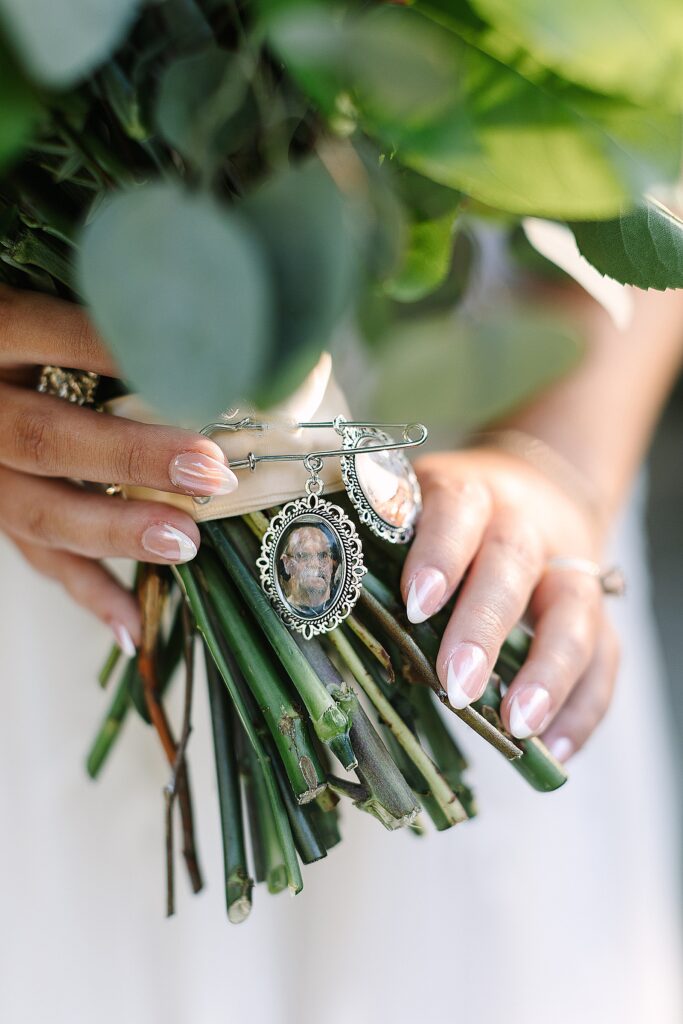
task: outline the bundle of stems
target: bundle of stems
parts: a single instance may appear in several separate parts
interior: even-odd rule
[[[466,776],[468,765],[450,726],[454,716],[494,747],[537,791],[554,791],[566,781],[566,773],[538,739],[516,741],[504,730],[499,713],[501,697],[525,658],[529,637],[519,629],[507,640],[483,697],[471,708],[454,712],[436,674],[435,659],[450,607],[427,623],[415,625],[408,622],[398,586],[406,550],[386,544],[361,528],[368,574],[356,609],[339,628],[307,641],[284,626],[258,583],[254,561],[269,518],[259,511],[250,515],[202,524],[203,543],[196,560],[169,570],[141,564],[136,581],[143,619],[143,640],[137,657],[119,667],[119,651],[111,651],[99,677],[103,687],[119,671],[113,698],[86,760],[90,776],[97,777],[132,709],[154,728],[169,762],[171,776],[164,790],[167,914],[174,911],[174,809],[177,803],[182,824],[184,860],[194,892],[203,886],[195,842],[187,756],[196,652],[200,646],[206,665],[224,853],[224,884],[228,919],[238,924],[250,914],[254,883],[265,882],[269,892],[303,889],[301,866],[320,859],[340,840],[340,803],[349,801],[391,830],[406,827],[421,835],[425,817],[441,832],[476,815],[476,801]],[[177,741],[164,706],[164,695],[181,662],[186,666],[183,721]]]

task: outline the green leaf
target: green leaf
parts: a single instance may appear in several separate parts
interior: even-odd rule
[[[117,359],[126,378],[174,421],[189,418],[201,426],[235,401],[252,393],[267,362],[272,313],[267,274],[260,248],[247,223],[237,214],[223,210],[207,197],[187,194],[175,186],[155,184],[118,194],[84,231],[79,264],[80,286],[96,324]]]
[[[40,115],[41,108],[33,90],[24,79],[0,40],[0,167],[17,154],[30,137],[33,128]]]
[[[452,439],[454,429],[471,430],[491,421],[534,395],[575,365],[582,351],[573,330],[557,318],[527,309],[508,309],[503,314],[493,314],[474,323],[448,316],[416,319],[392,326],[389,344],[377,350],[377,361],[369,378],[378,382],[366,405],[377,419],[427,422],[435,433]]]
[[[243,139],[245,124],[237,125],[235,116],[242,106],[247,90],[247,83],[239,56],[211,47],[193,55],[176,60],[164,71],[159,86],[155,117],[157,125],[165,139],[197,167],[218,154],[232,151]]]
[[[141,0],[0,0],[0,19],[29,73],[38,81],[50,87],[65,88],[75,83],[108,57],[119,44],[141,4]]]
[[[580,252],[597,270],[623,284],[633,285],[643,289],[683,288],[683,222],[658,202],[647,198],[634,209],[627,211],[615,220],[594,223],[584,222],[571,224]]]
[[[266,384],[265,400],[274,401],[288,393],[314,364],[350,302],[354,292],[359,251],[352,209],[318,160],[311,159],[298,167],[279,173],[244,202],[241,209],[254,227],[267,255],[275,287],[277,355],[273,374]]]
[[[270,40],[309,94],[329,113],[334,109],[338,93],[345,88],[353,88],[355,101],[360,102],[366,111],[375,111],[382,121],[400,126],[417,125],[445,110],[458,94],[457,76],[453,74],[451,44],[444,32],[425,18],[413,17],[408,25],[404,19],[406,12],[390,7],[374,10],[362,16],[347,13],[337,6],[306,5],[287,9],[273,20],[269,30]]]
[[[667,104],[671,109],[680,110],[683,99],[683,16],[679,0],[573,0],[569,2],[550,2],[542,0],[471,0],[475,10],[514,44],[523,47],[545,66],[569,78],[599,91],[621,94],[639,102]]]
[[[373,11],[371,39],[382,40],[381,25],[391,26],[381,60],[362,43],[367,15],[340,21],[322,9],[291,11],[273,28],[273,39],[289,68],[316,100],[331,102],[334,87],[350,94],[361,126],[395,152],[396,160],[448,187],[464,191],[481,202],[517,214],[584,219],[609,218],[657,182],[674,180],[679,168],[681,129],[678,117],[585,90],[529,68],[523,73],[494,58],[458,35],[458,23],[449,19],[446,26],[410,8],[388,7]],[[433,60],[436,70],[405,118],[399,112],[415,75],[404,75],[405,55],[412,43],[414,71]],[[368,65],[381,67],[380,84],[369,74]],[[442,10],[433,15],[443,22]]]
[[[454,214],[450,213],[440,219],[413,223],[409,230],[408,244],[404,256],[404,260],[399,272],[384,285],[384,290],[393,298],[402,302],[414,302],[433,292],[445,279],[449,270],[453,241]]]

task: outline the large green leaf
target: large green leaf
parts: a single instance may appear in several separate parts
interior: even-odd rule
[[[244,202],[242,209],[260,237],[268,257],[275,288],[276,309],[275,330],[277,345],[275,371],[265,385],[263,396],[271,401],[286,394],[315,362],[348,305],[354,291],[360,249],[354,228],[353,212],[325,169],[315,158],[298,167],[286,170],[275,176]]]
[[[105,60],[117,46],[143,0],[0,0],[0,19],[27,69],[36,80],[51,87],[66,88],[84,76],[94,67]]]
[[[683,222],[659,203],[648,199],[616,219],[604,222],[584,222],[571,225],[580,251],[597,270],[623,284],[633,285],[645,289],[683,288]]]
[[[585,0],[562,2],[546,0],[471,0],[474,8],[512,42],[523,47],[545,65],[573,80],[601,91],[618,93],[639,101],[665,103],[673,109],[680,109],[683,102],[683,10],[679,0]]]
[[[273,41],[291,70],[316,100],[329,105],[335,89],[349,92],[362,127],[393,149],[401,162],[447,186],[464,191],[484,203],[513,213],[595,220],[616,215],[625,203],[633,201],[655,182],[672,180],[679,170],[680,124],[676,116],[649,110],[566,83],[548,74],[528,76],[487,54],[457,33],[458,22],[443,24],[443,11],[435,11],[438,22],[415,10],[399,7],[374,10],[371,17],[377,56],[367,42],[361,52],[366,16],[340,20],[326,9],[304,7],[281,15],[271,30]],[[400,117],[400,104],[386,94],[403,95],[405,52],[412,46],[415,67],[433,62],[439,73],[430,79],[440,98],[426,91],[407,117]],[[367,67],[381,66],[381,85],[367,75]],[[391,26],[390,34],[377,31],[382,25]],[[355,58],[363,51],[363,69]]]
[[[34,125],[40,114],[40,105],[33,91],[21,74],[0,40],[0,167],[18,153],[28,138]]]
[[[247,223],[239,215],[223,210],[206,197],[190,195],[171,185],[155,184],[117,195],[85,230],[79,264],[80,287],[96,324],[117,359],[126,378],[172,419],[190,418],[197,423],[207,422],[237,399],[253,393],[268,356],[272,309],[267,274],[260,248]]]

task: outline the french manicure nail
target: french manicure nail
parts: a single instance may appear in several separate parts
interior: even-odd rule
[[[192,539],[179,530],[169,524],[154,524],[146,529],[142,537],[142,544],[145,550],[149,553],[172,562],[185,562],[194,558],[197,552],[197,548]]]
[[[542,687],[529,687],[514,697],[511,702],[509,711],[510,729],[512,735],[519,739],[525,739],[539,732],[547,716],[550,706],[550,693]]]
[[[193,452],[186,452],[172,458],[169,468],[169,476],[172,484],[188,494],[207,496],[227,494],[235,490],[238,485],[237,477],[225,463],[205,454]]]
[[[407,616],[411,623],[416,624],[424,622],[438,610],[446,592],[447,582],[443,573],[437,569],[430,567],[419,570],[410,585],[406,602]]]
[[[116,641],[123,654],[127,657],[131,658],[136,655],[136,648],[134,642],[130,633],[126,626],[118,622],[111,622],[110,625]]]
[[[448,663],[446,687],[450,704],[458,710],[464,709],[484,691],[489,674],[487,657],[483,649],[476,644],[461,641],[456,647]]]
[[[567,736],[561,736],[554,739],[548,746],[550,752],[556,760],[563,764],[571,757],[574,752],[574,744]]]

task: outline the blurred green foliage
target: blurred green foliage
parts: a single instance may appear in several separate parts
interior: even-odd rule
[[[428,375],[462,408],[497,409],[568,365],[577,352],[562,330],[546,322],[531,328],[523,315],[470,327],[441,313],[467,295],[473,225],[479,215],[497,220],[512,234],[525,214],[570,222],[584,255],[603,273],[646,288],[682,285],[683,233],[679,219],[647,198],[652,188],[677,179],[681,154],[683,14],[678,0],[608,0],[557,5],[553,0],[415,0],[414,4],[309,0],[0,0],[0,280],[85,302],[129,380],[169,415],[207,421],[242,396],[273,401],[295,385],[343,325],[354,324],[378,351],[389,352],[387,386],[408,401],[412,377]],[[460,381],[480,381],[496,359],[502,368],[494,387],[460,386]]]

